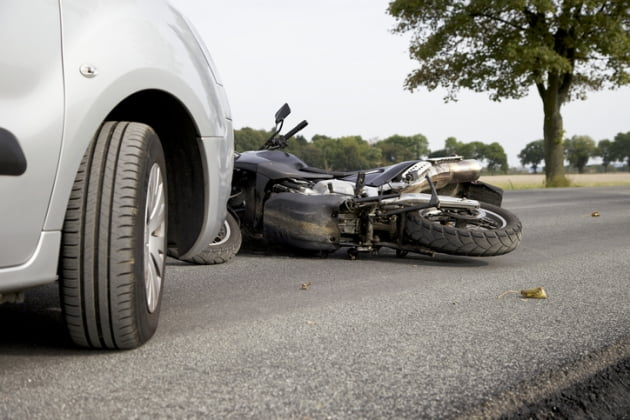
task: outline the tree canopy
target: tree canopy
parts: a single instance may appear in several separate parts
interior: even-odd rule
[[[541,139],[528,143],[524,149],[520,152],[518,156],[522,165],[524,166],[531,165],[534,173],[537,173],[537,169],[540,164],[544,159],[544,140]]]
[[[622,162],[625,160],[628,166],[628,170],[630,170],[630,132],[625,133],[618,133],[615,137],[613,142],[611,146],[614,158]]]
[[[445,140],[445,145],[444,149],[436,151],[430,154],[431,157],[458,155],[468,159],[474,159],[486,162],[487,170],[492,174],[499,172],[507,173],[508,169],[508,165],[507,156],[502,146],[496,142],[490,144],[486,144],[479,141],[475,141],[466,143],[458,141],[455,137],[450,137]]]
[[[429,143],[426,137],[422,134],[418,134],[413,136],[409,136],[393,135],[384,140],[378,142],[374,145],[379,148],[384,162],[394,163],[409,160],[416,160],[429,154]]]
[[[562,104],[577,98],[584,99],[586,91],[617,87],[630,83],[630,0],[395,0],[390,2],[388,12],[398,20],[394,31],[402,33],[409,32],[413,34],[409,50],[412,57],[418,61],[419,67],[411,72],[405,82],[406,88],[413,91],[422,85],[430,90],[442,87],[447,89],[447,99],[453,99],[459,89],[464,88],[479,92],[488,92],[492,100],[524,97],[534,85],[543,101],[544,120],[543,125],[546,177],[548,187],[565,183],[564,170]]]
[[[565,140],[564,145],[567,160],[571,166],[577,168],[579,173],[584,173],[584,169],[590,157],[596,155],[597,149],[595,141],[590,136],[574,136],[569,139]]]
[[[612,142],[607,139],[603,139],[598,142],[597,146],[596,155],[602,158],[602,166],[604,167],[604,171],[608,171],[609,166],[615,159],[614,154],[612,150]]]

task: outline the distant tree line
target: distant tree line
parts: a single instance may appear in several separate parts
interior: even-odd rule
[[[501,172],[505,173],[508,169],[507,156],[503,148],[499,143],[485,144],[478,141],[463,143],[452,137],[446,139],[444,149],[430,152],[428,139],[422,133],[410,136],[394,135],[382,140],[371,142],[366,141],[360,136],[349,136],[334,138],[319,134],[312,137],[310,141],[299,135],[289,141],[286,151],[299,157],[311,166],[328,170],[349,171],[372,168],[409,160],[421,159],[425,157],[433,157],[459,155],[467,159],[471,158],[479,160],[485,163],[488,171],[492,173]],[[236,151],[258,150],[270,136],[271,132],[246,127],[234,131]]]
[[[493,174],[498,172],[507,173],[508,169],[508,165],[507,156],[502,146],[496,142],[487,144],[477,141],[466,143],[459,142],[455,137],[448,137],[445,142],[445,148],[434,152],[430,153],[430,157],[448,156],[453,155],[458,155],[468,159],[476,159],[486,163],[486,169]]]
[[[604,171],[608,171],[609,166],[615,162],[626,163],[630,171],[630,132],[625,133],[618,133],[612,141],[605,139],[596,143],[591,137],[583,135],[577,135],[563,141],[564,156],[569,165],[577,169],[579,173],[583,173],[590,158],[601,157]],[[543,139],[528,143],[518,156],[523,166],[530,166],[535,174],[540,164],[544,159]]]

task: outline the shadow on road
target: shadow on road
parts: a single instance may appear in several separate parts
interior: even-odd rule
[[[58,283],[32,289],[26,293],[25,302],[20,304],[0,304],[0,355],[22,354],[57,355],[67,352],[73,354],[85,354],[85,351],[74,346],[67,334],[60,306]],[[400,259],[393,250],[383,249],[378,254],[370,253],[360,253],[355,261],[350,261],[345,249],[323,256],[316,253],[274,247],[270,249],[259,249],[245,248],[236,256],[234,260],[249,260],[259,258],[279,258],[341,261],[346,260],[348,264],[375,263],[402,266],[447,267],[475,268],[488,266],[487,259],[461,257],[438,254],[431,256],[416,254],[410,254]],[[196,266],[169,257],[166,264],[174,266]]]
[[[57,283],[38,288],[26,293],[25,302],[20,304],[0,304],[0,355],[19,354],[59,355],[60,350],[77,351],[68,337],[63,320],[59,300],[58,284]]]
[[[398,257],[395,251],[390,249],[382,249],[377,253],[373,253],[367,252],[358,254],[356,260],[351,261],[347,253],[347,249],[343,248],[330,254],[323,254],[313,251],[291,249],[280,247],[275,247],[267,249],[259,248],[248,248],[241,249],[235,258],[276,257],[281,257],[298,259],[323,260],[327,259],[334,260],[348,260],[349,263],[361,263],[361,261],[367,261],[381,263],[404,265],[424,266],[475,267],[486,267],[489,263],[487,258],[455,256],[443,254],[434,254],[433,256],[413,253],[410,253],[403,257]]]

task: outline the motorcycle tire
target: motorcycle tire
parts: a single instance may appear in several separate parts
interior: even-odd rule
[[[522,225],[518,218],[510,212],[502,208],[486,203],[480,202],[480,208],[472,212],[446,208],[432,208],[408,213],[405,226],[405,232],[408,238],[416,244],[440,253],[464,256],[496,256],[505,254],[514,250],[520,244],[522,233]]]
[[[232,259],[239,252],[242,242],[242,234],[238,222],[232,214],[228,213],[221,229],[215,240],[197,255],[184,259],[184,261],[202,265],[213,265],[225,263]]]

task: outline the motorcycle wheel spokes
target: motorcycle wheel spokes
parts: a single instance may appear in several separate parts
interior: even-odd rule
[[[466,210],[452,209],[434,209],[423,212],[420,212],[422,217],[445,226],[457,227],[461,229],[476,230],[492,230],[504,228],[507,224],[506,219],[499,214],[490,210],[480,208],[471,212]]]

